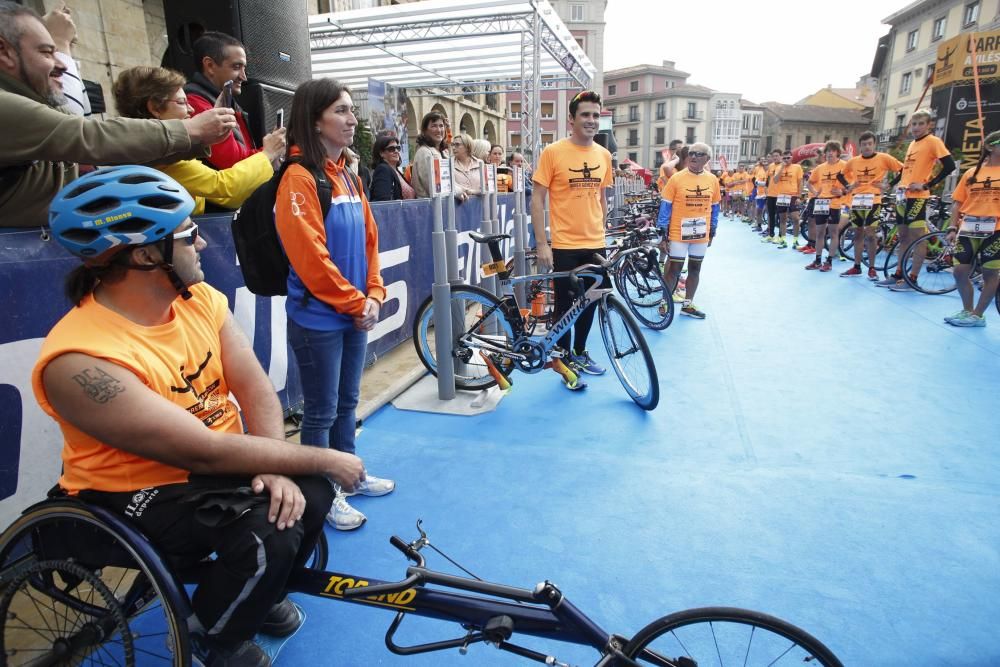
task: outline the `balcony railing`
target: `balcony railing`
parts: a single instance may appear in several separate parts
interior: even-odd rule
[[[694,111],[686,110],[684,116],[684,120],[704,120],[704,111]]]

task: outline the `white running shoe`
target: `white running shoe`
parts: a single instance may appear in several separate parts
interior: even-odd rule
[[[343,492],[345,496],[362,495],[372,497],[384,496],[392,492],[396,486],[394,480],[379,478],[366,473],[366,478],[351,492]]]
[[[347,531],[354,530],[362,526],[366,521],[366,516],[361,512],[350,506],[342,492],[338,491],[331,508],[326,518],[328,523],[336,529],[342,531]]]

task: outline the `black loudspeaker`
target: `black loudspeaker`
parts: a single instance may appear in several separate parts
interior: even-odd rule
[[[305,0],[288,0],[282,3],[271,0],[167,0],[164,5],[169,47],[164,57],[164,65],[172,67],[190,77],[196,70],[192,49],[192,43],[206,31],[217,31],[230,34],[246,46],[248,61],[248,77],[274,86],[293,90],[311,77],[311,67],[308,28],[308,15]]]
[[[277,127],[277,111],[282,108],[284,112],[284,122],[286,127],[291,117],[291,108],[294,91],[270,85],[251,79],[242,86],[242,93],[239,97],[239,104],[248,112],[249,128],[258,146],[261,145],[262,137]]]
[[[262,136],[274,128],[277,108],[284,108],[286,119],[290,118],[291,98],[296,87],[311,78],[311,65],[306,0],[288,0],[281,2],[270,0],[165,0],[164,7],[169,46],[163,58],[163,66],[175,69],[190,77],[199,67],[194,61],[192,45],[205,31],[217,31],[231,35],[243,43],[247,52],[247,80],[238,101],[249,117],[251,132],[259,147]]]
[[[618,159],[617,158],[617,144],[613,132],[608,130],[601,130],[595,135],[594,140],[595,143],[609,150],[612,156],[612,163],[613,167],[617,168]]]

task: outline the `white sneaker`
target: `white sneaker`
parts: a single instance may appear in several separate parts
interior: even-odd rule
[[[362,513],[350,506],[342,493],[338,492],[333,502],[331,509],[326,518],[328,523],[338,530],[343,531],[347,531],[354,530],[362,526],[366,521],[366,516]]]
[[[372,497],[384,496],[392,492],[396,486],[394,480],[379,478],[366,473],[366,478],[351,492],[343,492],[345,496],[362,495]]]

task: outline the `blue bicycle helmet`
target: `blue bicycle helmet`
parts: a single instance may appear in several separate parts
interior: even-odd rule
[[[188,192],[171,177],[157,170],[143,166],[129,165],[103,168],[87,174],[69,184],[57,193],[50,206],[49,221],[52,233],[56,240],[71,253],[81,258],[89,265],[96,266],[104,264],[115,254],[126,247],[150,244],[169,236],[193,211],[195,204]]]

